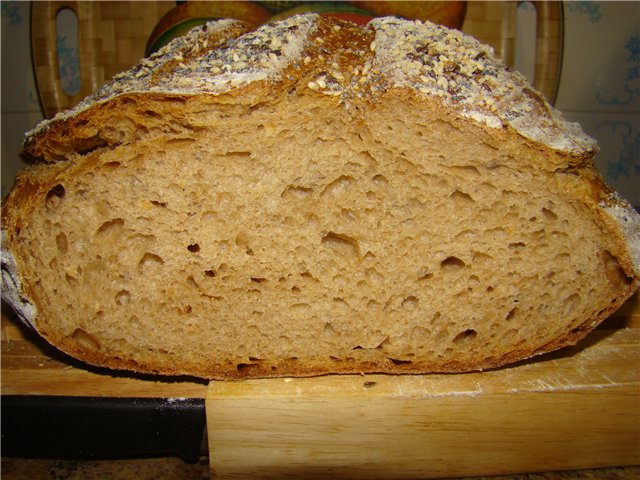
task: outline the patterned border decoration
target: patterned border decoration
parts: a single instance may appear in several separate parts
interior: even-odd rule
[[[621,91],[613,94],[608,97],[598,88],[596,95],[597,102],[602,105],[617,106],[629,105],[636,97],[640,95],[640,36],[636,35],[631,35],[628,39],[624,46],[629,52],[626,62],[631,65],[628,66],[623,86]]]
[[[590,23],[597,23],[601,21],[603,17],[601,11],[600,12],[601,3],[597,2],[587,1],[578,1],[574,2],[566,2],[566,6],[568,7],[569,11],[574,12],[585,15]]]
[[[3,18],[7,18],[8,22],[10,26],[17,26],[22,24],[23,18],[21,14],[19,4],[22,2],[12,1],[1,1],[1,14]]]
[[[615,180],[621,177],[630,178],[634,176],[640,176],[640,131],[636,129],[628,121],[602,121],[596,126],[596,130],[599,131],[607,129],[614,133],[621,141],[621,148],[617,160],[613,161],[608,161],[606,165],[606,175]]]

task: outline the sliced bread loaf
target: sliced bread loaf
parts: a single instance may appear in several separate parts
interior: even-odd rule
[[[87,362],[119,369],[218,378],[262,377],[357,372],[459,372],[492,368],[578,342],[637,289],[640,270],[640,221],[638,213],[606,187],[591,163],[598,146],[577,125],[566,122],[523,78],[496,60],[490,48],[458,32],[431,24],[382,17],[365,26],[303,14],[253,30],[234,20],[212,22],[173,42],[81,103],[28,133],[23,155],[32,165],[23,171],[2,206],[2,294],[20,316],[54,345]]]

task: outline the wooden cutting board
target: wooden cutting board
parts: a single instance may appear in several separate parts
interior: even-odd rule
[[[174,379],[114,372],[87,366],[63,355],[3,311],[1,324],[2,394],[174,398],[206,398],[207,427],[212,468],[220,478],[279,478],[289,475],[302,479],[330,475],[342,478],[421,478],[590,468],[640,464],[640,299],[637,293],[627,304],[577,346],[497,370],[469,374],[400,376],[372,375],[331,376],[303,379],[274,379],[233,382],[208,382],[184,378]]]
[[[208,383],[192,379],[172,379],[113,372],[86,366],[62,354],[2,312],[2,394],[124,397],[205,398],[211,468],[219,478],[327,478],[429,478],[591,468],[640,464],[640,300],[637,293],[625,306],[577,346],[497,370],[471,374],[399,376],[377,375],[330,376],[302,379],[273,379]]]
[[[209,447],[212,471],[220,478],[434,478],[564,470],[640,464],[640,305],[637,294],[615,317],[609,319],[578,346],[497,370],[471,374],[402,376],[376,375],[331,376],[303,379],[278,379],[235,382],[210,382],[206,400]]]
[[[168,398],[204,398],[208,383],[200,379],[159,377],[113,372],[109,370],[91,367],[75,360],[57,350],[32,331],[21,324],[3,304],[1,323],[1,395],[62,395],[66,396]]]

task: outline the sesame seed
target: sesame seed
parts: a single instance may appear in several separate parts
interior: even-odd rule
[[[544,108],[546,101],[533,90],[531,95],[523,95],[523,88],[531,89],[523,76],[508,71],[495,56],[492,48],[460,33],[437,25],[391,18],[374,18],[362,33],[373,33],[374,37],[367,47],[375,56],[364,65],[350,64],[363,56],[356,42],[351,45],[338,45],[337,36],[316,27],[326,24],[314,15],[300,15],[261,26],[247,33],[241,33],[244,28],[236,20],[222,20],[208,23],[206,27],[194,29],[185,36],[174,40],[127,72],[118,75],[108,84],[69,112],[56,119],[68,118],[97,101],[106,101],[133,89],[160,92],[171,92],[179,89],[195,93],[204,92],[219,93],[264,79],[276,81],[286,75],[293,81],[300,77],[290,65],[321,65],[326,61],[330,73],[323,73],[307,84],[310,89],[337,96],[347,93],[355,97],[375,96],[389,86],[416,90],[426,95],[439,97],[452,108],[463,108],[473,119],[484,118],[495,112],[493,124],[509,124],[514,117],[520,122],[515,129],[532,139],[556,145],[559,138],[577,152],[592,148],[591,140],[574,131],[567,132],[552,109]],[[310,42],[317,44],[313,55],[305,55],[304,51]],[[353,73],[353,79],[347,85],[343,74],[346,70]],[[341,25],[328,23],[333,32],[341,30]],[[196,53],[201,49],[208,49],[205,55]],[[191,51],[194,57],[184,61]],[[341,63],[340,58],[353,59]]]

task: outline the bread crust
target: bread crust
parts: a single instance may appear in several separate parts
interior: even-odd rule
[[[509,71],[493,57],[491,49],[458,32],[430,24],[387,18],[375,20],[365,27],[312,15],[301,15],[251,31],[248,25],[235,21],[214,22],[172,42],[155,55],[121,75],[73,109],[44,122],[27,134],[22,158],[47,169],[22,172],[2,206],[3,295],[22,318],[58,348],[89,363],[119,369],[173,375],[186,373],[207,378],[225,379],[343,373],[393,373],[458,372],[494,368],[578,342],[637,290],[640,272],[640,217],[628,204],[611,192],[591,164],[598,146],[575,124],[567,123],[555,109],[518,74]],[[548,344],[518,347],[499,355],[446,363],[381,360],[255,361],[240,365],[232,361],[204,358],[185,372],[184,365],[122,358],[105,353],[55,330],[46,319],[46,300],[39,298],[37,285],[20,277],[26,266],[18,251],[21,221],[41,206],[36,200],[45,198],[74,169],[91,170],[101,153],[148,139],[170,136],[179,139],[221,119],[287,101],[290,96],[307,97],[358,122],[375,115],[384,105],[396,103],[418,106],[454,128],[472,128],[475,136],[494,148],[513,152],[514,168],[540,170],[559,177],[574,179],[566,196],[590,211],[602,230],[611,234],[606,247],[621,268],[611,274],[620,289],[609,305]],[[113,128],[127,123],[131,128]]]

